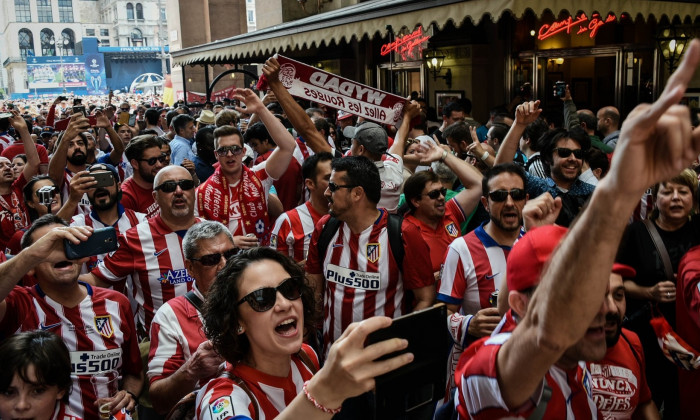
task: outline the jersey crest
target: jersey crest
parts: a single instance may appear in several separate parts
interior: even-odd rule
[[[95,325],[96,329],[99,333],[101,335],[107,338],[111,338],[113,336],[114,332],[112,324],[110,315],[103,316],[95,316]]]
[[[378,243],[368,243],[366,247],[366,252],[367,260],[372,263],[376,263],[379,260],[380,256],[380,244]]]
[[[232,401],[230,396],[222,396],[216,400],[210,405],[210,409],[212,414],[212,418],[217,420],[222,419],[220,420],[231,418],[235,416],[235,412],[233,406]]]
[[[454,222],[450,222],[449,224],[445,226],[445,228],[447,232],[451,237],[455,237],[459,236],[459,231],[455,225]]]

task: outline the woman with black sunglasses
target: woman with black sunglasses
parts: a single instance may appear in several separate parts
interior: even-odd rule
[[[375,317],[350,326],[331,348],[328,359],[322,369],[318,370],[318,358],[310,346],[303,343],[305,337],[313,337],[319,309],[304,275],[303,269],[290,258],[270,248],[253,248],[242,252],[229,260],[209,291],[204,313],[205,332],[215,349],[226,361],[223,374],[209,382],[197,395],[196,419],[210,419],[236,417],[256,419],[262,418],[327,419],[339,411],[344,399],[372,390],[375,377],[411,362],[414,356],[408,353],[383,361],[373,361],[382,356],[404,348],[407,344],[406,340],[392,339],[365,347],[365,339],[370,332],[390,325],[391,319],[384,317]]]

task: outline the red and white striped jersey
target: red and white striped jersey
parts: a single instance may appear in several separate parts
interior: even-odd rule
[[[497,374],[497,354],[501,347],[510,337],[512,333],[504,333],[489,337],[485,337],[473,344],[461,357],[471,355],[466,363],[461,363],[456,373],[457,379],[458,401],[457,408],[459,420],[468,419],[484,420],[499,419],[528,419],[540,401],[545,382],[535,391],[528,402],[515,410],[509,410],[503,399]],[[546,375],[546,382],[553,392],[547,404],[543,419],[569,419],[599,419],[598,410],[592,397],[592,379],[584,362],[579,362],[575,369],[565,370],[553,365]]]
[[[150,335],[150,347],[148,361],[148,378],[151,383],[168,377],[178,370],[196,351],[199,345],[207,340],[202,325],[201,313],[183,296],[178,296],[163,304],[157,311],[151,324]],[[212,378],[207,378],[200,381],[195,388],[199,388]],[[205,299],[195,286],[192,291],[201,299]]]
[[[83,420],[74,414],[66,404],[62,401],[57,401],[54,412],[50,420]]]
[[[120,202],[124,207],[134,211],[146,214],[149,219],[159,214],[160,209],[158,204],[155,200],[152,193],[153,192],[152,188],[146,189],[143,188],[137,184],[132,176],[124,181],[121,186],[123,195]]]
[[[136,301],[138,305],[137,320],[145,326],[145,331],[149,331],[151,322],[155,313],[163,303],[177,296],[181,296],[191,289],[193,280],[185,268],[182,242],[185,232],[173,232],[162,220],[160,214],[154,217],[138,224],[119,236],[119,246],[117,251],[106,256],[104,260],[92,270],[92,274],[104,281],[115,283],[121,289],[127,276],[132,275]]]
[[[226,372],[221,376],[210,381],[197,395],[195,416],[196,420],[213,420],[237,418],[243,419],[248,418],[255,420],[270,420],[276,417],[302,392],[303,384],[313,376],[312,372],[296,354],[291,356],[291,368],[288,377],[278,377],[266,374],[244,364],[240,363],[233,365],[226,363]],[[227,373],[241,379],[245,383],[256,401],[252,401],[248,394],[227,375]],[[318,369],[318,360],[312,349],[307,344],[302,344],[302,349],[309,357]],[[256,404],[259,411],[259,418],[255,419],[255,408]]]
[[[381,197],[377,207],[385,208],[391,213],[396,213],[401,195],[401,187],[403,183],[403,162],[401,156],[384,154],[382,160],[374,162],[378,169],[381,181]]]
[[[291,257],[298,262],[305,260],[307,256],[310,240],[316,224],[323,215],[319,214],[313,207],[309,200],[293,209],[284,213],[278,217],[272,232],[270,246]]]
[[[121,204],[117,204],[119,218],[115,224],[110,226],[114,227],[118,235],[125,232],[132,227],[146,220],[146,214],[136,212],[130,209],[125,209]],[[92,211],[88,214],[82,214],[73,216],[70,223],[71,226],[88,226],[97,229],[109,227],[99,220],[99,217],[95,211]],[[82,273],[86,273],[92,270],[97,264],[103,260],[106,254],[99,254],[90,257],[89,261],[83,264]]]
[[[119,371],[122,376],[126,374],[139,376],[142,367],[133,317],[127,297],[115,291],[79,283],[88,290],[87,295],[79,304],[72,308],[63,306],[45,294],[38,285],[31,287],[15,287],[6,298],[7,310],[4,318],[0,323],[0,330],[5,337],[17,332],[41,329],[57,334],[62,338],[70,353],[72,368],[73,387],[69,401],[70,410],[83,419],[98,419],[97,407],[94,406],[95,394],[90,378],[114,370]]]
[[[483,224],[470,233],[453,241],[448,247],[441,273],[441,278],[438,284],[438,300],[451,304],[461,305],[461,314],[474,314],[479,310],[490,306],[489,298],[506,274],[506,259],[511,247],[501,246],[484,231]],[[521,228],[519,238],[525,233]]]
[[[346,224],[342,223],[330,242],[325,256],[318,255],[318,242],[322,228],[331,216],[326,214],[319,222],[312,236],[305,270],[311,274],[323,274],[325,281],[324,312],[324,355],[331,345],[351,323],[379,315],[395,318],[407,312],[404,300],[405,289],[410,290],[432,285],[435,281],[431,268],[429,250],[417,227],[411,224],[402,226],[402,237],[405,253],[403,261],[403,271],[399,269],[392,254],[387,231],[388,213],[382,208],[381,216],[370,226],[359,234],[353,234]]]

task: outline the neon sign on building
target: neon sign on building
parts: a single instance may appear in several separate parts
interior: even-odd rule
[[[397,37],[394,41],[381,46],[380,52],[382,56],[395,52],[399,53],[404,61],[410,58],[413,59],[420,59],[423,48],[427,46],[427,42],[430,36],[423,34],[422,27],[419,26],[414,32],[406,35]]]
[[[576,35],[588,34],[590,38],[594,38],[597,34],[600,27],[616,20],[615,14],[609,13],[604,20],[599,13],[594,13],[590,20],[585,13],[581,13],[575,18],[569,17],[560,21],[556,21],[550,24],[545,24],[540,27],[538,33],[538,40],[542,41],[555,35],[562,32],[569,34],[574,30]]]

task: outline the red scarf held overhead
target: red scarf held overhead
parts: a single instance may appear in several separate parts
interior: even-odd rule
[[[270,227],[264,189],[260,181],[252,170],[243,165],[241,179],[238,185],[236,199],[239,203],[241,211],[240,231],[244,234],[249,233],[254,233],[262,246],[268,246],[270,237]],[[218,221],[228,226],[230,206],[232,201],[229,192],[229,185],[226,177],[221,175],[220,167],[216,167],[215,171],[197,190],[197,203],[199,216],[209,220]]]

